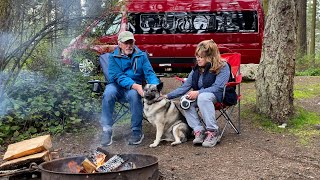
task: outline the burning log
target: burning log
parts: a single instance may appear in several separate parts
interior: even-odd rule
[[[68,165],[70,172],[75,173],[88,173],[105,172],[109,172],[126,170],[135,169],[136,165],[132,162],[126,162],[129,160],[124,158],[119,155],[115,155],[111,157],[111,154],[107,152],[100,152],[99,149],[93,154],[92,160],[93,158],[93,161],[91,161],[87,158],[84,159],[80,165],[79,165],[74,161],[69,161]],[[110,155],[111,158],[107,159]]]
[[[117,170],[122,171],[129,170],[137,168],[136,167],[135,163],[131,162],[127,162],[125,163],[118,168]]]
[[[105,158],[106,160],[107,155],[99,151],[97,151],[95,152],[94,163],[96,164],[96,168],[98,168],[104,164],[105,162]]]
[[[89,159],[86,158],[82,163],[81,165],[83,166],[84,170],[88,173],[94,173],[96,171],[97,167],[96,165],[92,163]]]
[[[115,155],[106,162],[101,166],[97,169],[100,172],[113,172],[111,171],[115,170],[121,166],[125,161],[124,159],[117,155]]]

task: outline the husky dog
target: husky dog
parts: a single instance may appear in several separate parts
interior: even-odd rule
[[[160,96],[160,92],[163,86],[162,81],[159,85],[147,84],[144,87],[144,109],[143,107],[144,114],[147,119],[152,125],[156,127],[156,138],[152,144],[150,144],[150,147],[157,147],[161,140],[172,141],[171,145],[175,145],[180,144],[187,141],[187,137],[191,132],[189,127],[186,122],[185,118],[173,102]]]

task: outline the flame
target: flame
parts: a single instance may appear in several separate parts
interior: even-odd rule
[[[104,164],[104,163],[106,156],[106,155],[102,153],[98,153],[95,158],[96,158],[96,164],[97,168],[95,169],[97,169]]]
[[[79,173],[81,170],[82,169],[81,166],[78,165],[77,162],[76,162],[72,160],[72,162],[71,160],[68,164],[69,170],[73,173]]]

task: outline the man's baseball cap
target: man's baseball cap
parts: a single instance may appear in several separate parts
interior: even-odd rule
[[[127,41],[130,40],[135,40],[134,37],[133,33],[132,33],[129,31],[124,31],[120,33],[118,37],[118,41],[122,42],[122,43]]]

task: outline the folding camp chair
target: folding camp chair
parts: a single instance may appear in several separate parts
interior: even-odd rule
[[[109,61],[108,63],[109,57],[109,53],[105,53],[105,54],[100,55],[99,60],[100,65],[104,75],[105,81],[95,80],[88,81],[88,83],[93,84],[92,91],[95,93],[102,95],[104,91],[104,87],[108,84],[108,67]],[[129,105],[125,102],[117,101],[113,116],[114,122],[115,123],[128,113],[130,109],[129,110]]]
[[[222,102],[221,103],[219,102],[215,103],[215,106],[216,110],[220,111],[220,115],[216,117],[217,121],[220,118],[224,118],[226,122],[220,134],[219,140],[222,137],[225,131],[227,126],[230,125],[234,131],[238,134],[240,133],[240,124],[241,126],[240,119],[240,100],[241,96],[240,91],[240,85],[242,81],[242,74],[240,73],[241,55],[242,54],[236,53],[224,53],[226,54],[221,54],[221,57],[225,59],[229,64],[231,67],[231,72],[234,78],[234,82],[228,82],[225,87],[224,90],[228,87],[236,87],[237,89],[237,102],[235,105],[231,105],[229,106]],[[234,123],[233,116],[232,118],[233,112],[236,107],[238,108],[238,117],[237,119],[238,123],[237,127]],[[223,95],[223,99],[225,98]],[[224,94],[225,96],[225,91]]]
[[[241,55],[238,53],[224,53],[226,54],[221,54],[221,57],[225,59],[229,64],[231,67],[231,72],[234,78],[234,82],[228,82],[225,86],[224,91],[225,91],[227,87],[236,87],[237,89],[237,103],[234,105],[226,105],[226,104],[222,102],[218,102],[213,105],[215,105],[215,109],[221,113],[216,117],[217,122],[220,118],[223,118],[226,122],[222,130],[218,139],[220,140],[224,133],[228,125],[230,125],[234,131],[238,134],[240,133],[240,100],[241,96],[240,91],[240,84],[242,80],[242,76],[240,72]],[[234,109],[238,106],[238,115],[237,122],[238,120],[238,125],[236,126],[232,117]],[[177,77],[175,78],[183,83],[186,79],[185,78]],[[223,99],[226,98],[224,97],[225,93],[225,92],[223,94]]]

